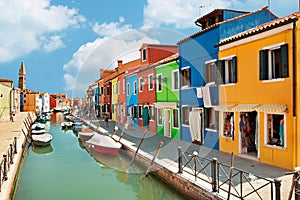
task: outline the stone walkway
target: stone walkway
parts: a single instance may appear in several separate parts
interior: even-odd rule
[[[7,155],[8,150],[10,146],[14,142],[14,138],[16,137],[17,147],[17,154],[15,155],[13,160],[14,164],[11,165],[7,175],[8,176],[8,180],[4,181],[1,186],[0,199],[1,200],[9,200],[14,184],[14,179],[17,175],[17,171],[21,161],[23,149],[23,145],[26,139],[23,132],[22,133],[22,128],[25,132],[25,134],[27,134],[27,130],[24,123],[27,117],[28,121],[30,119],[35,120],[35,115],[31,112],[20,112],[22,113],[17,113],[15,117],[14,122],[8,121],[0,121],[0,152],[1,154],[0,161],[1,163],[3,159],[3,155]]]

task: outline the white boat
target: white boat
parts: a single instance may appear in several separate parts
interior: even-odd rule
[[[80,132],[78,132],[78,138],[82,139],[80,140],[84,142],[92,138],[93,135],[94,137],[94,134],[98,134],[96,132],[88,128],[85,129]]]
[[[38,130],[45,129],[45,125],[46,124],[37,122],[32,125],[32,130]]]
[[[36,130],[32,130],[31,133],[33,135],[40,135],[45,133],[47,131],[44,129],[38,129],[40,130],[34,129]]]
[[[51,135],[47,133],[39,135],[32,135],[32,141],[34,145],[39,146],[46,146],[50,144],[53,138],[52,135]]]
[[[73,126],[73,122],[62,122],[61,125],[63,128],[69,128]]]
[[[86,142],[87,146],[91,148],[100,153],[108,154],[112,155],[116,155],[121,147],[122,147],[122,144],[118,142],[117,142],[110,137],[105,135],[98,134],[94,134],[91,139],[87,140]]]

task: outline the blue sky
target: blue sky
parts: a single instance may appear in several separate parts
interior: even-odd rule
[[[24,61],[27,73],[27,88],[50,93],[67,93],[69,97],[83,96],[88,84],[99,79],[99,68],[109,68],[116,64],[116,59],[121,59],[125,62],[137,57],[138,48],[144,43],[175,44],[179,40],[201,29],[193,24],[197,18],[217,8],[223,8],[247,11],[253,11],[268,5],[268,1],[246,0],[216,0],[212,1],[204,0],[114,0],[107,1],[79,0],[1,0],[0,5],[1,12],[0,23],[0,78],[10,78],[14,80],[14,85],[17,86],[18,72],[22,60]],[[270,10],[279,17],[298,11],[298,1],[294,0],[286,1],[270,0]]]

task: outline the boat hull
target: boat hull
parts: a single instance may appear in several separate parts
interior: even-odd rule
[[[122,147],[121,143],[114,141],[111,137],[98,134],[95,134],[90,140],[86,141],[86,145],[90,148],[91,148],[97,152],[105,154],[116,155],[121,147]]]
[[[119,149],[120,148],[109,148],[96,145],[92,145],[92,148],[96,151],[100,153],[108,154],[112,155],[116,155],[118,153]]]
[[[46,133],[46,134],[37,135],[33,135],[32,137],[32,141],[34,145],[39,146],[46,146],[50,145],[51,142],[53,138],[52,135]]]

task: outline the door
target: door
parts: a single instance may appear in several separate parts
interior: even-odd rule
[[[171,136],[170,131],[171,133],[170,124],[171,120],[170,119],[170,110],[168,109],[164,109],[164,136],[169,137]]]

